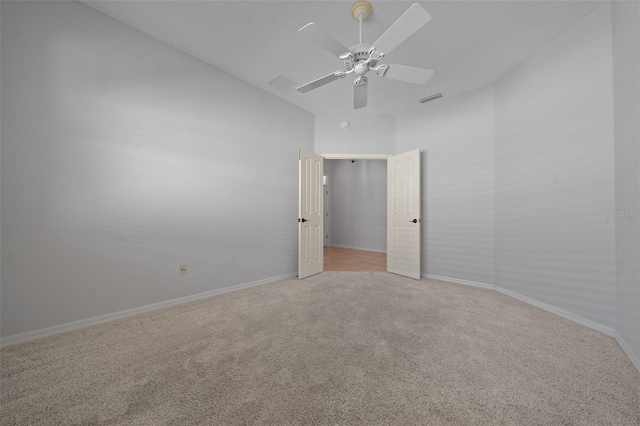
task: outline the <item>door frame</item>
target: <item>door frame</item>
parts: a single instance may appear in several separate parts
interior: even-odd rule
[[[315,153],[321,156],[325,159],[329,160],[340,159],[345,159],[366,160],[385,160],[394,155],[392,154],[325,154]]]
[[[313,152],[317,155],[323,158],[323,160],[347,159],[356,160],[388,160],[389,158],[394,156],[394,154],[334,154],[328,153],[326,154]],[[324,216],[323,219],[323,235],[326,230],[324,230]],[[323,250],[324,248],[324,234],[323,236]],[[420,275],[422,275],[422,271],[420,269]],[[323,214],[325,210],[323,206]],[[323,188],[324,191],[324,185]],[[422,194],[419,195],[422,196]]]

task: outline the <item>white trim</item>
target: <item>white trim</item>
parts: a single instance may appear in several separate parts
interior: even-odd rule
[[[614,329],[596,322],[571,313],[564,310],[509,290],[490,284],[449,277],[423,273],[422,276],[426,278],[435,279],[443,281],[495,290],[499,292],[524,302],[572,321],[579,324],[601,332],[609,336],[614,337],[615,333]],[[632,353],[625,350],[627,354]],[[629,350],[628,345],[626,350]],[[636,366],[635,361],[632,360]]]
[[[449,277],[431,274],[427,274],[423,273],[422,276],[429,279],[433,279],[437,280],[450,282],[460,284],[477,287],[488,289],[494,289],[494,285],[490,284],[462,279],[460,279]]]
[[[295,272],[291,273],[246,283],[221,288],[183,297],[125,310],[84,319],[54,326],[32,331],[5,337],[0,339],[0,346],[5,346],[64,332],[127,317],[172,306],[207,298],[230,292],[238,291],[244,289],[287,279],[296,276]]]
[[[295,277],[296,272],[222,288],[148,305],[67,323],[6,337],[0,339],[0,346],[5,346],[64,332],[127,317],[147,312],[236,291]],[[442,281],[494,290],[575,322],[614,337],[634,366],[640,373],[640,360],[623,339],[614,329],[547,304],[506,289],[489,284],[450,277],[423,273],[423,277]]]
[[[368,248],[356,247],[352,246],[340,245],[336,244],[332,244],[327,247],[337,247],[342,248],[353,249],[357,250],[374,252],[381,253],[386,253],[386,250],[376,250]]]
[[[615,332],[613,328],[609,327],[588,319],[582,317],[561,309],[536,300],[526,296],[521,295],[515,292],[494,285],[495,290],[502,293],[542,309],[560,316],[585,326],[601,332],[609,336],[613,337]]]
[[[636,369],[640,372],[640,358],[633,352],[631,348],[616,331],[615,333],[615,339],[632,363]]]
[[[325,159],[331,160],[332,159],[342,159],[371,160],[385,160],[392,156],[392,154],[317,154],[322,156]]]

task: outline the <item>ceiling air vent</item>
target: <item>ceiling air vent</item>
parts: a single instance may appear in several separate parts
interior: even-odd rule
[[[425,103],[429,102],[442,97],[441,93],[437,93],[420,99],[419,102],[424,104]]]
[[[267,84],[271,86],[280,92],[286,94],[293,90],[299,84],[289,76],[283,74],[279,74],[279,75],[269,82]]]

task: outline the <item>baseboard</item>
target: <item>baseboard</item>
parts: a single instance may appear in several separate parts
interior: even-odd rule
[[[437,280],[450,282],[460,284],[477,287],[489,289],[494,289],[494,285],[485,283],[468,280],[449,277],[432,274],[424,274],[423,272],[422,276],[429,279],[433,279]]]
[[[635,368],[640,372],[640,356],[634,353],[631,348],[617,332],[612,328],[582,317],[545,303],[536,300],[512,291],[490,284],[449,277],[430,274],[422,274],[423,277],[433,279],[460,284],[483,288],[492,289],[519,300],[572,321],[579,324],[601,332],[609,336],[614,337]]]
[[[564,310],[520,294],[497,286],[493,287],[497,291],[532,305],[570,320],[577,323],[601,332],[609,336],[613,337],[615,333],[614,329],[603,325],[594,321],[587,319]]]
[[[614,337],[615,333],[614,329],[593,321],[571,313],[561,309],[509,290],[490,284],[449,277],[430,274],[422,274],[423,277],[433,279],[466,285],[494,290],[542,309],[577,323],[601,332],[609,336]]]
[[[41,329],[6,337],[0,339],[0,346],[5,346],[64,332],[114,320],[164,308],[240,290],[291,278],[296,276],[296,272],[222,288],[148,305],[98,316]],[[615,338],[618,343],[636,368],[640,373],[640,360],[630,347],[614,329],[563,310],[512,291],[489,284],[450,277],[423,273],[422,277],[459,284],[495,290],[504,294],[565,318],[577,323],[596,330]]]
[[[358,247],[342,245],[332,244],[331,243],[330,247],[335,247],[351,249],[366,251],[381,253],[386,253],[386,250],[377,250],[369,248]]]
[[[615,332],[615,339],[637,370],[640,372],[640,355],[634,353],[631,348],[617,332]]]
[[[6,337],[0,339],[0,346],[5,346],[64,332],[110,321],[135,315],[206,298],[227,293],[291,278],[296,276],[295,272],[246,283],[239,284],[196,294],[125,310],[93,317],[45,328]]]

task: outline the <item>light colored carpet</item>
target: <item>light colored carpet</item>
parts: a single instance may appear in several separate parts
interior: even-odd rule
[[[404,424],[452,425],[640,425],[640,376],[612,338],[496,292],[432,280],[416,281],[381,272],[328,272],[300,281],[293,279],[211,298],[3,348],[0,352],[2,384],[0,421],[3,425],[94,424],[148,425],[325,424],[399,425]]]

